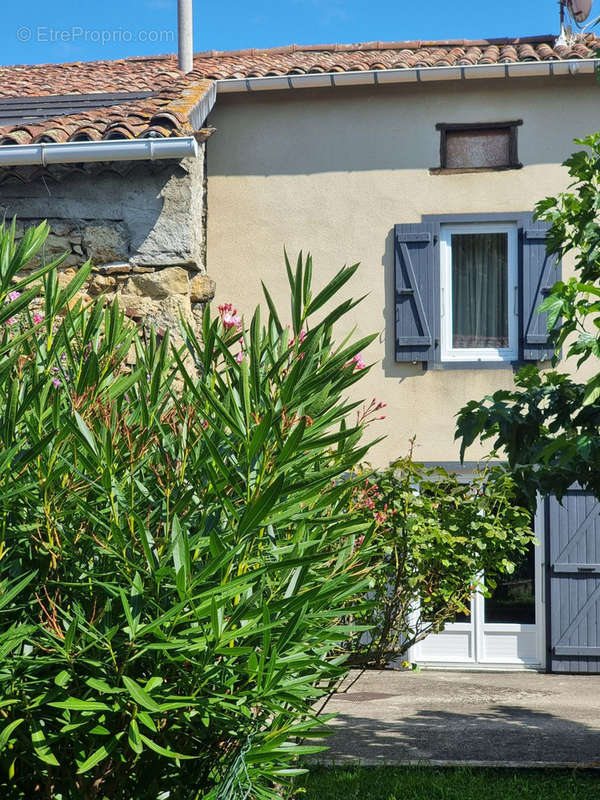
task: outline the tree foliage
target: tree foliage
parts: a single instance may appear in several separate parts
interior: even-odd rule
[[[468,403],[459,413],[456,437],[462,439],[461,453],[479,437],[483,440],[493,440],[493,447],[506,453],[510,469],[522,487],[533,497],[537,491],[562,495],[575,480],[600,497],[600,374],[597,361],[600,349],[600,133],[575,141],[587,148],[573,154],[564,164],[573,180],[568,191],[541,201],[536,207],[536,217],[551,223],[547,244],[548,252],[560,257],[569,256],[574,259],[576,275],[565,282],[557,281],[538,309],[548,312],[548,325],[556,351],[552,370],[542,372],[536,366],[529,366],[518,372],[513,390],[501,390],[481,400]],[[566,361],[574,362],[574,376],[557,368],[562,348]],[[578,380],[577,370],[589,359],[592,369],[591,377]]]
[[[355,482],[342,479],[364,458],[368,448],[361,441],[365,421],[347,422],[355,410],[345,393],[363,374],[360,351],[370,340],[335,343],[333,327],[355,304],[351,299],[331,303],[357,269],[344,267],[327,286],[314,294],[310,257],[287,269],[290,286],[292,330],[285,328],[267,291],[269,313],[263,326],[258,308],[247,327],[230,305],[205,316],[201,340],[185,327],[186,349],[172,350],[168,338],[142,337],[115,305],[83,308],[75,298],[91,267],[87,264],[68,287],[59,292],[54,264],[15,285],[14,279],[40,249],[48,231],[45,225],[29,231],[17,247],[13,229],[0,229],[0,795],[8,800],[27,798],[142,800],[240,797],[275,798],[274,782],[286,783],[296,756],[316,748],[298,743],[321,730],[311,706],[345,673],[340,645],[353,631],[344,620],[367,585],[373,521],[346,516]],[[131,348],[136,352],[135,367],[129,367]]]

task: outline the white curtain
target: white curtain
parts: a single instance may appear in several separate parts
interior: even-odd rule
[[[452,234],[452,272],[453,348],[507,348],[508,343],[508,237],[506,233]]]

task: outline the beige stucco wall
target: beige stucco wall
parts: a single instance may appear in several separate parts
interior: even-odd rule
[[[264,280],[283,309],[289,307],[282,253],[284,244],[291,255],[302,249],[312,251],[317,284],[330,276],[344,263],[362,262],[349,291],[354,296],[370,293],[351,318],[359,336],[375,331],[381,334],[364,356],[376,365],[359,386],[360,395],[388,402],[387,418],[376,431],[388,437],[373,453],[372,462],[382,465],[406,452],[410,436],[417,436],[417,458],[427,461],[455,461],[459,451],[454,439],[454,415],[466,402],[512,384],[511,370],[426,371],[394,362],[393,224],[420,221],[422,214],[531,211],[536,201],[567,186],[567,174],[559,165],[574,148],[572,139],[600,129],[600,90],[592,77],[574,77],[566,79],[454,82],[400,86],[219,96],[210,121],[218,130],[208,143],[208,212],[207,269],[217,283],[217,302],[230,301],[248,315],[261,300],[260,279]],[[439,135],[436,122],[477,122],[523,119],[519,134],[519,157],[524,166],[521,170],[442,176],[429,174],[429,168],[439,164]],[[487,451],[473,446],[466,457],[476,460]]]

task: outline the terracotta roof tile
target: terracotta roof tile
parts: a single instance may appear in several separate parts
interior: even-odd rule
[[[570,46],[555,45],[553,35],[511,39],[377,42],[299,46],[295,45],[266,49],[255,49],[232,51],[209,51],[196,54],[194,61],[194,74],[198,77],[218,79],[287,74],[307,73],[317,68],[321,71],[364,69],[373,62],[389,70],[401,59],[409,66],[420,64],[498,63],[507,60],[521,61],[548,59],[592,58],[600,45],[600,39],[590,35]],[[182,79],[175,54],[106,61],[0,67],[0,97],[18,97],[47,95],[170,89]]]
[[[194,68],[209,78],[222,79],[257,76],[294,74],[317,71],[347,71],[372,68],[389,69],[402,67],[470,65],[558,59],[593,58],[600,45],[600,39],[590,35],[570,46],[555,45],[553,35],[512,39],[469,40],[385,42],[374,42],[345,45],[339,44],[308,46],[293,45],[265,50],[245,50],[225,52],[210,51],[195,55]]]
[[[154,136],[177,136],[194,134],[194,128],[189,119],[189,114],[213,84],[195,73],[191,73],[183,78],[180,73],[179,79],[168,88],[159,89],[153,96],[142,100],[133,100],[124,104],[98,108],[32,123],[0,127],[0,145],[45,142],[59,142]]]
[[[29,124],[0,127],[0,144],[78,140],[123,137],[187,135],[193,132],[190,114],[195,106],[210,89],[212,79],[294,75],[317,73],[486,64],[568,59],[592,58],[600,48],[600,38],[588,35],[569,46],[555,44],[552,35],[512,39],[378,42],[283,47],[222,52],[210,51],[194,55],[194,71],[185,76],[178,70],[176,55],[140,57],[111,61],[0,67],[0,99],[127,92],[152,92],[152,96],[123,103]]]

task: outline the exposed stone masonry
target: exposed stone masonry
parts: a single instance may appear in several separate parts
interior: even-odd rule
[[[75,220],[68,222],[48,219],[51,231],[40,255],[30,262],[31,270],[67,254],[58,271],[59,285],[64,286],[75,276],[78,268],[89,259],[94,264],[91,276],[82,291],[85,302],[102,295],[110,303],[116,298],[127,315],[144,325],[153,325],[161,331],[169,327],[176,334],[180,314],[197,329],[200,324],[204,306],[214,298],[215,282],[200,270],[203,266],[190,263],[181,266],[141,265],[131,250],[130,238],[125,224],[105,220]],[[25,225],[18,223],[18,235],[22,235]],[[27,220],[28,227],[42,220]]]
[[[159,171],[153,166],[139,166],[123,175],[114,173],[92,174],[71,173],[70,180],[63,179],[54,183],[29,183],[25,198],[19,186],[5,186],[0,208],[8,219],[17,214],[18,236],[26,229],[46,219],[51,231],[40,255],[29,264],[32,270],[67,253],[59,268],[59,283],[64,286],[75,276],[78,268],[89,259],[93,265],[91,277],[81,291],[85,302],[104,296],[108,304],[116,298],[127,315],[143,326],[153,325],[160,332],[168,330],[177,340],[181,316],[199,331],[204,307],[214,297],[215,283],[205,272],[205,185],[202,153],[199,159],[168,165]]]

